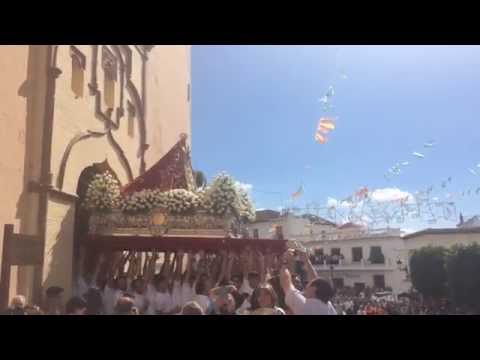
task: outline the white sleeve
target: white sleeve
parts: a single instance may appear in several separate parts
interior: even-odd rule
[[[172,308],[176,307],[177,306],[181,306],[183,305],[182,290],[182,286],[180,282],[180,281],[175,280],[173,284],[172,295]]]
[[[191,287],[190,287],[189,283],[185,281],[182,285],[182,299],[183,305],[188,302],[192,300],[193,296],[193,292]]]
[[[301,314],[304,307],[306,303],[306,298],[302,295],[300,291],[296,289],[291,289],[286,293],[285,298],[285,302],[293,312],[296,315]]]
[[[328,315],[338,315],[338,314],[335,308],[330,301],[329,303],[328,301],[328,306],[329,312],[328,310]]]
[[[154,294],[151,294],[147,296],[148,302],[148,307],[146,311],[146,315],[154,315],[156,314],[155,309],[156,304],[155,303],[155,299],[153,295]]]
[[[177,299],[171,294],[169,294],[166,301],[166,306],[165,304],[166,310],[164,311],[171,311],[177,307],[178,305],[176,301]]]
[[[240,294],[246,293],[250,295],[252,294],[253,290],[250,286],[248,282],[248,279],[245,278],[239,290]]]
[[[87,292],[89,287],[88,286],[84,280],[83,277],[80,276],[77,281],[77,283],[75,289],[75,295],[81,297]]]
[[[156,299],[156,300],[153,305],[153,309],[155,312],[158,311],[165,313],[173,309],[172,299],[170,294],[168,292],[163,294],[157,294]]]
[[[275,312],[276,310],[277,315],[286,315],[285,311],[282,309],[278,307],[275,307]]]

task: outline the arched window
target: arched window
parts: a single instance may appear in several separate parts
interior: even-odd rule
[[[127,113],[128,119],[127,117],[128,125],[128,134],[131,138],[135,136],[135,124],[136,110],[134,105],[129,101],[127,101]]]
[[[113,109],[115,105],[115,87],[117,79],[117,61],[114,55],[105,45],[102,49],[102,66],[104,73],[104,84],[103,95],[105,106],[110,109]]]
[[[80,52],[75,46],[70,46],[70,54],[72,59],[71,80],[71,88],[74,94],[75,94],[75,98],[79,98],[83,97],[84,89],[84,75],[85,71],[86,61],[85,55]]]

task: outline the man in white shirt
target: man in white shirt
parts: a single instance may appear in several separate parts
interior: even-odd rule
[[[132,281],[131,287],[132,289],[132,294],[135,306],[138,310],[141,315],[145,314],[149,307],[149,302],[148,298],[146,294],[146,286],[144,278],[139,277]]]
[[[176,313],[180,311],[180,309],[176,308],[173,303],[171,295],[168,288],[168,279],[164,276],[159,274],[154,277],[154,286],[148,285],[148,297],[150,305],[148,313],[150,314],[163,315],[168,315]]]
[[[74,296],[82,297],[88,291],[91,286],[91,281],[90,283],[85,280],[83,276],[79,275],[75,282],[75,285],[73,291]]]
[[[251,307],[250,298],[254,291],[259,285],[261,281],[261,275],[257,272],[253,271],[248,273],[248,274],[244,279],[242,285],[239,290],[239,293],[243,295],[248,295],[238,310],[241,312]]]
[[[202,274],[195,282],[194,294],[192,300],[198,303],[201,307],[205,314],[208,314],[208,312],[211,307],[211,302],[209,296],[210,289],[212,288],[212,280],[206,274]]]
[[[255,288],[256,289],[260,283],[260,274],[256,272],[253,271],[248,273],[247,277],[244,278],[242,285],[238,291],[242,294],[246,293],[251,296]]]
[[[182,290],[182,284],[180,280],[174,280],[173,282],[171,295],[172,299],[172,303],[174,307],[179,307],[180,309],[184,306]]]
[[[283,268],[280,273],[280,279],[285,295],[285,302],[293,312],[296,315],[338,315],[330,300],[333,296],[333,290],[328,282],[319,278],[312,280],[306,287],[303,293],[296,289],[293,285],[291,275],[288,269]]]
[[[182,300],[182,304],[186,304],[189,302],[191,302],[195,294],[194,287],[195,283],[194,282],[194,278],[193,280],[189,279],[185,279],[182,284],[181,290]]]
[[[126,277],[122,275],[115,279],[111,279],[104,289],[103,294],[103,301],[106,315],[110,315],[114,314],[115,307],[118,300],[123,297],[126,292],[128,288],[128,283]]]
[[[300,252],[300,258],[304,265],[309,282],[302,294],[293,284],[292,277],[290,271],[284,266],[280,272],[280,282],[285,294],[285,304],[291,309],[295,315],[338,315],[330,300],[334,295],[334,291],[329,282],[318,277],[316,272],[312,265],[308,256],[305,252]]]

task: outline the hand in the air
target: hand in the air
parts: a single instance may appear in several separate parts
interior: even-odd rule
[[[284,266],[285,267],[282,267],[279,274],[280,282],[281,285],[283,289],[287,289],[291,287],[292,285],[292,277],[288,268]]]

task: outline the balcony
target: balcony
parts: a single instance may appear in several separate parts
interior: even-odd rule
[[[295,234],[289,234],[289,238],[294,238],[299,241],[307,243],[327,242],[343,240],[362,239],[367,238],[371,239],[374,238],[397,237],[401,237],[401,231],[398,229],[384,228],[386,229],[374,229],[359,231],[338,231],[326,232],[322,234],[317,233],[311,234],[307,233]]]
[[[348,261],[344,259],[338,260],[338,264],[333,264],[334,270],[368,270],[372,271],[377,270],[396,270],[396,263],[390,259],[388,257],[383,264],[377,263],[371,263],[370,261],[363,259],[358,262]],[[318,271],[323,271],[330,270],[330,265],[326,260],[318,264],[313,264],[314,268]]]

